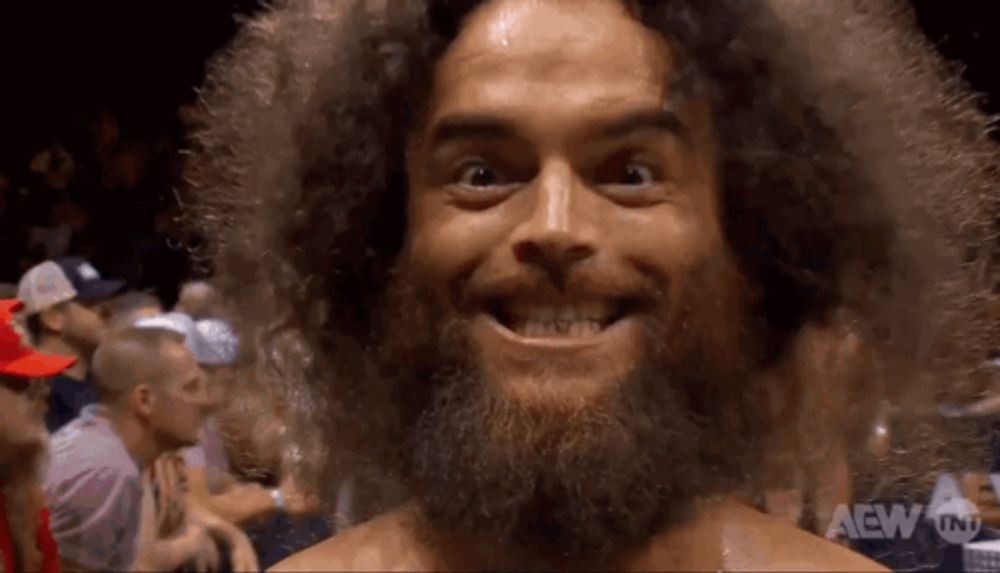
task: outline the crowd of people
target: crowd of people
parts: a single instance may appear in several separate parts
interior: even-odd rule
[[[156,291],[158,296],[173,300],[178,282],[189,273],[178,220],[178,194],[183,192],[183,158],[179,133],[148,134],[130,129],[113,113],[105,109],[78,125],[66,129],[22,162],[7,157],[0,168],[0,282],[11,283],[37,263],[63,256],[81,256],[129,283],[132,288]],[[173,124],[182,130],[191,128],[190,105],[182,105]]]
[[[5,472],[1,499],[9,509],[0,528],[0,541],[8,535],[23,551],[0,547],[7,562],[2,572],[40,570],[86,571],[219,570],[258,571],[331,533],[316,496],[296,484],[281,468],[281,451],[289,445],[278,438],[255,450],[235,444],[261,443],[248,434],[248,416],[271,416],[270,431],[280,436],[283,430],[277,412],[249,412],[229,407],[240,390],[238,378],[249,374],[241,364],[239,341],[227,321],[217,315],[213,289],[203,281],[184,284],[177,305],[168,313],[153,294],[128,290],[125,279],[105,279],[87,259],[63,256],[29,268],[18,284],[17,297],[3,305],[2,345],[4,390],[25,393],[5,405],[24,409],[11,416],[4,410],[5,425],[23,425],[33,463],[20,466],[26,474],[10,483]],[[25,512],[15,508],[38,485],[27,512],[44,508],[44,544],[18,537]],[[11,454],[26,455],[27,450],[3,451],[5,470],[15,468]]]

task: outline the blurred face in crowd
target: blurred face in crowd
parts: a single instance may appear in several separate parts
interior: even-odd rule
[[[129,326],[133,324],[139,319],[152,317],[161,314],[163,311],[162,306],[157,299],[153,298],[146,299],[139,304],[135,304],[128,299],[136,294],[134,293],[125,293],[106,307],[110,310],[109,328],[113,328]]]
[[[689,496],[700,437],[689,408],[706,391],[700,382],[716,378],[697,357],[709,357],[723,367],[732,353],[738,278],[721,233],[710,118],[704,105],[677,96],[663,80],[675,67],[676,57],[660,36],[641,26],[618,0],[581,3],[568,11],[561,2],[491,2],[473,14],[438,66],[428,118],[411,154],[408,239],[401,274],[420,296],[411,304],[437,323],[441,389],[419,427],[418,478],[452,500],[430,500],[431,512],[458,523],[469,507],[485,507],[532,530],[532,519],[583,543],[647,527],[658,507],[621,508],[624,525],[590,511],[588,500],[645,495],[673,489],[678,503]],[[511,496],[492,505],[500,490]]]
[[[160,443],[167,449],[191,446],[197,443],[202,425],[212,405],[207,377],[191,353],[182,342],[170,342],[161,347],[157,368],[161,378],[157,384],[150,385],[149,422],[156,434]]]
[[[182,287],[178,300],[173,311],[184,313],[197,319],[208,316],[212,313],[214,304],[217,297],[215,291],[211,285],[205,282],[199,281],[185,283]]]
[[[137,150],[127,150],[118,155],[117,160],[117,166],[120,184],[126,187],[134,187],[140,183],[144,176],[146,167],[147,157],[144,152]]]
[[[92,126],[92,134],[96,147],[100,153],[107,153],[117,144],[120,133],[119,126],[116,119],[110,112],[104,111],[98,117]]]
[[[44,415],[46,410],[49,388],[47,380],[35,378],[24,378],[0,374],[0,462],[28,457],[44,448],[47,442],[47,433],[44,423]]]
[[[109,309],[106,301],[81,302],[77,301],[69,301],[43,312],[43,321],[49,329],[55,331],[66,341],[85,352],[92,353],[97,347],[106,330],[109,316]]]

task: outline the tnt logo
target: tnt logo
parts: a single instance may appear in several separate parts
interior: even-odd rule
[[[940,504],[930,516],[933,521],[936,530],[943,540],[953,544],[963,544],[972,541],[978,534],[982,525],[982,520],[975,504],[968,500],[960,497],[951,499]]]

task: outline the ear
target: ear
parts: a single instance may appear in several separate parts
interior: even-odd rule
[[[44,310],[39,313],[39,321],[43,329],[51,332],[60,333],[65,329],[66,319],[66,315],[65,311],[61,306],[57,306]]]
[[[147,419],[150,417],[155,407],[155,397],[151,387],[147,384],[141,383],[132,389],[129,397],[130,407],[139,417]]]

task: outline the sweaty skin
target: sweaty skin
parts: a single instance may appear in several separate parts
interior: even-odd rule
[[[641,309],[617,307],[641,277],[669,278],[660,294],[669,309],[694,268],[714,258],[732,257],[722,238],[711,119],[705,104],[675,97],[664,81],[677,60],[664,41],[632,18],[619,1],[562,2],[494,1],[472,15],[439,64],[426,126],[413,139],[406,259],[413,269],[415,280],[444,292],[463,276],[472,301],[469,333],[472,349],[491,392],[526,407],[561,412],[584,408],[604,398],[642,359]],[[878,564],[730,499],[698,501],[692,520],[654,535],[645,546],[615,559],[621,570],[883,570]],[[429,544],[415,504],[343,533],[278,564],[275,571],[480,569],[491,567],[474,553],[477,544],[460,531],[436,532]],[[574,268],[600,279],[577,292],[507,287],[525,266],[543,266],[554,284]],[[552,309],[572,309],[564,318],[543,316]],[[594,567],[587,563],[564,563],[567,569]],[[498,312],[487,302],[501,300]]]
[[[497,2],[476,13],[439,64],[429,119],[413,154],[407,260],[413,264],[415,281],[443,290],[468,272],[468,295],[477,301],[502,300],[503,319],[482,308],[472,319],[470,336],[482,370],[502,396],[531,405],[575,409],[600,399],[638,365],[641,358],[641,323],[633,312],[618,317],[613,311],[622,299],[637,295],[633,286],[644,280],[670,277],[666,305],[677,298],[689,269],[710,256],[730,256],[722,248],[708,116],[698,104],[673,110],[662,80],[672,67],[672,57],[661,39],[632,20],[617,2],[590,3],[571,13],[552,3]],[[517,278],[538,265],[551,271],[549,288],[525,289]],[[574,316],[567,333],[545,331],[546,310],[558,316],[568,308]],[[569,274],[593,278],[587,286],[558,292],[550,286]],[[588,318],[604,321],[618,319],[598,333],[588,328]]]
[[[615,569],[623,571],[883,571],[887,569],[865,557],[732,500],[716,500],[700,503],[695,520],[655,536],[645,549],[623,557]],[[465,561],[462,546],[456,543],[444,549],[432,550],[422,543],[414,525],[415,508],[407,507],[380,517],[303,551],[276,565],[271,571],[416,571],[489,569],[488,564],[475,564],[474,556]],[[450,555],[447,563],[437,557],[443,552]],[[587,564],[578,564],[580,569],[587,570]]]

